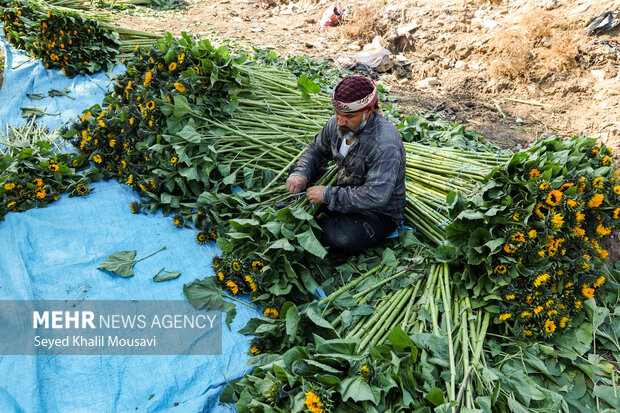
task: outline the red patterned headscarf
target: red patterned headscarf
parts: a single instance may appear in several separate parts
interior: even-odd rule
[[[336,87],[332,95],[332,104],[335,109],[342,112],[359,112],[377,106],[378,98],[378,93],[377,89],[372,81],[360,76],[351,76],[341,80]]]

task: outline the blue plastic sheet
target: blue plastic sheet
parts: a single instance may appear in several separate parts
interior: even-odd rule
[[[213,273],[210,264],[213,257],[220,252],[213,242],[203,246],[195,243],[195,230],[174,228],[170,218],[161,215],[131,214],[129,203],[138,200],[138,195],[127,186],[110,181],[95,183],[88,196],[71,198],[65,195],[45,208],[7,214],[4,222],[0,222],[0,299],[146,300],[161,299],[184,299],[182,285]],[[0,356],[0,412],[231,412],[233,408],[217,405],[226,380],[235,380],[250,371],[246,364],[249,338],[236,332],[257,312],[239,303],[231,331],[223,327],[223,356]],[[61,116],[44,116],[39,120],[56,129],[64,122],[71,121],[85,109],[101,101],[110,81],[104,73],[67,79],[59,70],[45,70],[41,63],[35,61],[22,64],[27,58],[6,45],[6,40],[0,36],[0,45],[4,50],[7,64],[0,96],[0,127],[23,124],[19,106],[39,106],[45,102],[48,110],[61,112]],[[121,278],[95,268],[111,254],[121,250],[136,250],[138,258],[165,246],[165,250],[135,265],[133,278]],[[62,89],[68,87],[76,100],[60,97],[31,103],[25,93],[46,93],[51,88]],[[183,273],[176,280],[154,283],[152,277],[164,266],[169,270]]]

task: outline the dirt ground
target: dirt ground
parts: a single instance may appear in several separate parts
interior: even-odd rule
[[[296,3],[285,0],[186,0],[185,9],[144,14],[117,14],[117,21],[121,26],[155,32],[166,30],[176,35],[184,31],[209,38],[216,44],[228,39],[232,43],[272,49],[281,57],[310,55],[318,59],[330,59],[337,65],[350,65],[354,55],[376,35],[383,37],[392,53],[382,61],[383,70],[393,68],[379,74],[378,82],[391,88],[392,96],[398,98],[399,111],[404,114],[430,113],[465,124],[498,146],[518,150],[537,138],[553,135],[567,137],[583,134],[596,138],[614,150],[616,162],[620,161],[620,46],[618,42],[620,26],[598,35],[587,35],[584,29],[593,18],[606,11],[615,11],[616,19],[620,19],[620,0],[518,0],[514,1],[452,0],[342,0],[343,14],[342,24],[336,27],[321,27],[320,22],[323,12],[335,3],[325,0],[300,0]],[[612,257],[620,258],[620,243],[615,238],[611,243]]]

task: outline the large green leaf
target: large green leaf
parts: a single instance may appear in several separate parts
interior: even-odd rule
[[[138,261],[133,261],[137,251],[120,251],[112,254],[103,262],[96,268],[106,270],[111,272],[119,276],[124,277],[130,277],[134,275],[133,270],[133,266]]]
[[[361,377],[348,377],[342,381],[339,389],[343,401],[352,400],[355,402],[371,401],[369,402],[377,403],[375,396],[370,387]]]
[[[305,232],[297,235],[297,239],[301,246],[308,252],[322,259],[327,255],[327,251],[321,244],[316,237],[311,229],[309,229]]]
[[[192,115],[194,113],[185,96],[179,95],[175,95],[174,98],[174,113],[173,111],[175,117],[181,118],[189,114]]]

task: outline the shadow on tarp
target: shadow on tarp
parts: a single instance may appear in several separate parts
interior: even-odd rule
[[[195,243],[195,230],[174,228],[169,217],[161,215],[131,215],[129,203],[138,200],[137,193],[115,181],[93,183],[93,192],[83,197],[69,198],[66,194],[46,208],[7,214],[4,222],[0,222],[0,299],[142,300],[183,299],[182,284],[214,273],[210,265],[212,257],[220,252],[213,242],[203,246]],[[218,405],[219,396],[226,380],[235,380],[252,370],[246,366],[249,338],[236,332],[259,313],[240,304],[231,331],[223,330],[223,356],[0,356],[0,412],[229,412],[235,409]],[[67,79],[59,70],[46,70],[40,61],[27,62],[16,69],[10,69],[28,60],[23,54],[9,47],[4,37],[0,37],[7,61],[3,85],[0,91],[0,130],[5,130],[7,124],[18,126],[24,123],[19,106],[46,106],[49,112],[62,112],[61,116],[42,116],[40,122],[57,129],[66,120],[72,121],[85,109],[101,101],[110,81],[104,73]],[[167,249],[135,265],[133,278],[121,278],[95,268],[111,254],[121,250],[137,250],[137,259],[166,245]],[[50,89],[62,89],[68,87],[76,100],[60,97],[31,102],[24,96],[28,93],[46,93]],[[157,284],[151,279],[164,265],[168,271],[181,271],[181,277]]]

